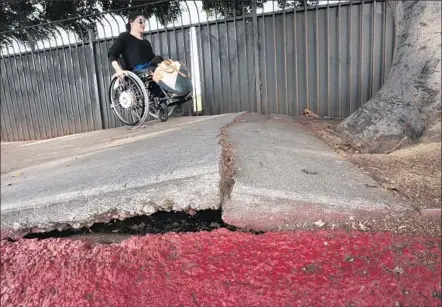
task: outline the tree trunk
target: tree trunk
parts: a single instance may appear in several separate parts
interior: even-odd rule
[[[396,36],[392,66],[389,74],[382,88],[365,104],[341,123],[338,127],[338,131],[350,141],[360,147],[363,152],[384,152],[396,146],[399,142],[411,144],[419,140],[426,130],[433,130],[435,126],[440,137],[441,94],[441,1],[428,1],[417,0],[413,1],[388,1],[394,17]]]

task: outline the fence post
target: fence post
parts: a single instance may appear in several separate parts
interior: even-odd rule
[[[255,62],[254,60],[255,66],[255,85],[257,104],[257,113],[260,114],[262,113],[261,90],[260,70],[259,51],[259,43],[258,28],[257,11],[257,7],[256,0],[253,0],[252,5],[253,30],[254,32],[254,54]]]
[[[99,91],[98,76],[97,66],[94,47],[94,33],[93,29],[89,28],[88,31],[89,43],[91,55],[92,63],[93,80],[94,94],[95,92],[96,102],[95,109],[99,114],[99,118],[94,118],[94,122],[97,119],[99,120],[99,125],[101,129],[105,129],[104,122],[104,117],[102,103],[102,98]]]

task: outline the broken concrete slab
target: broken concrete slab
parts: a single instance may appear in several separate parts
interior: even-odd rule
[[[412,210],[405,204],[399,203],[370,177],[336,153],[323,142],[297,126],[291,121],[284,119],[267,118],[251,114],[244,116],[240,122],[228,128],[229,142],[234,147],[235,173],[235,183],[229,199],[223,204],[223,219],[227,223],[235,226],[259,230],[293,229],[310,225],[316,221],[327,221],[393,214],[400,214]]]
[[[226,114],[212,117],[194,117],[189,120],[172,119],[161,127],[140,129],[134,134],[124,129],[119,132],[106,130],[92,133],[74,137],[75,150],[70,153],[65,150],[62,155],[56,153],[59,149],[55,144],[69,143],[69,138],[44,142],[20,148],[31,152],[36,158],[36,164],[24,151],[17,155],[27,157],[25,168],[11,167],[15,170],[1,175],[1,216],[2,228],[31,228],[45,230],[71,225],[77,227],[94,223],[141,214],[151,214],[159,210],[216,209],[220,207],[219,182],[219,164],[222,147],[218,144],[221,127],[233,121],[239,114]],[[43,153],[53,158],[49,161],[40,155]],[[2,159],[8,159],[2,152]],[[83,145],[81,139],[87,140]]]

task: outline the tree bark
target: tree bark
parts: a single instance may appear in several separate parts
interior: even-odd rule
[[[388,1],[395,21],[395,42],[393,60],[390,72],[379,92],[360,108],[341,123],[338,127],[338,132],[354,144],[360,147],[361,151],[373,153],[385,152],[392,148],[405,138],[408,144],[416,142],[421,138],[426,130],[437,129],[440,139],[441,94],[441,1],[428,1],[417,0],[413,1]]]

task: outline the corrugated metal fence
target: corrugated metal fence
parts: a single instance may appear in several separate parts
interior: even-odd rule
[[[239,16],[214,20],[208,18],[197,1],[187,1],[182,4],[186,9],[174,24],[165,28],[150,21],[146,38],[152,43],[155,53],[181,61],[189,67],[194,75],[195,99],[192,115],[210,115],[231,112],[245,111],[299,115],[307,108],[320,115],[332,117],[346,117],[367,101],[381,86],[391,65],[394,42],[394,30],[392,16],[385,2],[353,1],[342,3],[320,2],[320,6],[299,8],[278,8],[273,0],[263,8],[254,8]],[[61,31],[59,37],[36,45],[32,51],[16,42],[3,49],[0,61],[1,77],[1,139],[5,141],[40,139],[122,126],[111,112],[107,95],[112,70],[107,59],[107,51],[115,38],[122,30],[123,20],[110,15],[97,23],[98,35],[85,34],[80,39]]]

